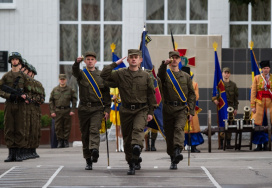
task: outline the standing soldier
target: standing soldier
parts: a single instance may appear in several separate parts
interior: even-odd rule
[[[96,53],[92,52],[86,52],[84,59],[84,63],[86,64],[86,68],[83,70],[79,70],[80,63],[83,59],[82,57],[78,57],[73,65],[73,74],[77,79],[79,87],[79,97],[80,101],[78,109],[78,115],[79,117],[81,134],[83,146],[83,156],[86,160],[87,164],[85,170],[92,170],[92,162],[96,163],[98,161],[99,155],[100,135],[99,131],[101,127],[101,124],[103,117],[108,118],[110,111],[110,106],[111,102],[110,93],[109,87],[107,87],[100,76],[101,71],[100,71],[95,68],[95,64],[97,63],[96,57]]]
[[[34,158],[32,157],[32,153],[30,150],[30,141],[31,123],[31,118],[33,118],[32,114],[31,113],[31,106],[33,103],[33,101],[26,103],[25,110],[26,115],[25,118],[25,136],[26,148],[23,149],[22,155],[21,155],[23,160],[31,158]],[[34,80],[29,76],[28,75],[29,66],[28,62],[24,59],[22,61],[22,66],[21,71],[28,77],[29,81],[29,85],[31,86],[31,90],[28,91],[28,96],[31,98],[32,95],[34,91],[33,91],[35,87],[34,86]]]
[[[124,151],[126,156],[126,160],[129,165],[128,175],[135,175],[135,169],[141,170],[140,163],[141,161],[140,154],[143,147],[144,135],[144,128],[147,124],[147,122],[151,121],[153,117],[154,110],[157,105],[156,100],[154,93],[154,87],[151,79],[148,73],[139,68],[140,63],[142,62],[141,51],[136,49],[128,50],[128,57],[127,59],[129,64],[129,68],[120,69],[116,71],[111,71],[116,67],[127,57],[124,57],[116,62],[114,62],[110,65],[106,66],[102,71],[101,76],[104,80],[108,81],[114,84],[118,87],[122,101],[120,109],[121,128],[123,136],[124,142]]]
[[[263,72],[259,75],[255,76],[252,86],[251,93],[251,107],[253,114],[252,118],[255,120],[255,125],[262,126],[262,125],[267,126],[267,117],[266,113],[268,108],[270,111],[270,117],[272,117],[272,105],[271,101],[272,95],[271,87],[272,83],[272,76],[270,73],[270,60],[260,61],[260,66]],[[268,150],[268,134],[264,132],[254,132],[253,138],[252,142],[257,145],[257,148],[253,151],[260,151],[264,150],[264,151]],[[264,147],[261,147],[263,143]]]
[[[58,146],[56,147],[60,148],[69,147],[69,141],[68,143],[71,127],[71,116],[73,116],[75,111],[77,99],[76,93],[71,87],[67,86],[67,79],[65,74],[60,74],[59,77],[59,85],[54,88],[51,93],[50,97],[49,102],[51,117],[55,118],[55,130],[58,142]],[[71,102],[72,104],[72,109],[70,106]]]
[[[229,107],[233,107],[234,109],[234,116],[236,116],[237,115],[238,105],[239,104],[238,99],[238,89],[235,82],[231,81],[230,78],[231,73],[230,68],[226,67],[224,67],[223,70],[222,75],[224,83],[227,99],[228,105]],[[231,149],[231,139],[232,133],[228,133],[226,134],[227,140],[227,148]],[[221,149],[223,149],[223,145],[224,133],[223,133],[221,134],[220,135],[220,145]],[[213,102],[217,105],[219,104],[219,101],[216,99],[218,98],[212,98]]]
[[[32,132],[33,138],[30,146],[31,150],[32,157],[34,158],[38,158],[39,156],[36,151],[36,150],[39,146],[41,134],[40,132],[41,126],[41,110],[40,105],[44,103],[45,99],[45,92],[43,87],[41,83],[35,79],[34,78],[36,74],[37,76],[37,72],[34,66],[31,65],[31,69],[29,73],[33,73],[30,75],[34,81],[35,88],[34,91],[35,91],[33,96],[32,97],[33,104],[33,109],[32,113],[34,118],[31,119],[33,120],[32,127]]]
[[[171,162],[170,169],[177,169],[177,165],[183,158],[181,152],[184,147],[184,129],[186,122],[188,114],[189,114],[189,121],[191,121],[194,115],[195,109],[196,97],[190,76],[184,72],[179,69],[178,65],[181,60],[179,52],[175,51],[169,51],[169,59],[163,61],[158,71],[158,76],[161,80],[162,84],[164,101],[163,112],[163,124],[166,137],[167,147],[167,153],[171,158]],[[167,69],[167,65],[171,63],[170,69]]]
[[[0,96],[6,99],[5,105],[4,116],[4,123],[5,141],[7,146],[9,150],[9,154],[5,162],[18,161],[22,161],[21,155],[21,150],[26,147],[25,134],[25,102],[27,97],[24,93],[27,89],[29,82],[27,76],[23,74],[20,70],[21,69],[22,57],[20,53],[16,52],[12,52],[9,56],[8,62],[11,63],[12,70],[3,75],[2,79],[0,81],[1,90],[0,91]],[[16,93],[12,93],[8,91],[7,87],[21,92]]]

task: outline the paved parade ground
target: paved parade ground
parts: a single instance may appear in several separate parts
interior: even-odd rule
[[[37,151],[41,157],[37,159],[32,159],[21,162],[4,163],[8,150],[3,146],[0,147],[0,187],[24,187],[28,188],[32,187],[57,188],[64,187],[83,188],[88,187],[92,188],[97,187],[129,187],[134,188],[157,187],[212,187],[241,188],[250,187],[254,188],[259,187],[272,187],[272,152],[255,152],[243,147],[241,151],[229,150],[223,151],[216,148],[217,141],[213,141],[213,146],[212,153],[208,153],[208,149],[207,142],[197,148],[201,149],[201,153],[195,153],[191,154],[190,166],[188,166],[188,153],[184,151],[184,160],[178,164],[178,170],[169,170],[170,160],[165,151],[166,146],[165,141],[161,140],[156,142],[157,152],[147,152],[143,151],[141,155],[143,159],[142,165],[142,169],[133,176],[126,175],[128,167],[124,158],[125,156],[123,152],[115,152],[116,145],[114,141],[109,141],[110,153],[110,164],[109,168],[107,162],[106,143],[101,141],[100,156],[98,163],[94,164],[92,172],[84,170],[85,166],[85,161],[82,156],[82,151],[80,146],[60,149],[52,149],[48,146],[41,146]]]

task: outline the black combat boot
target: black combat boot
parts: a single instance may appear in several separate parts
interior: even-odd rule
[[[68,140],[64,140],[64,147],[67,148],[69,147],[69,143]]]
[[[155,145],[155,141],[157,140],[153,139],[151,141],[151,151],[156,151]]]
[[[21,148],[15,148],[15,161],[17,162],[21,162],[22,161],[21,152]]]
[[[92,162],[91,158],[87,158],[86,161],[86,165],[85,170],[92,170]]]
[[[98,161],[99,155],[99,151],[97,149],[93,149],[92,152],[91,156],[92,154],[92,162],[96,163]]]
[[[263,151],[268,151],[268,142],[267,142],[263,144]]]
[[[37,154],[36,149],[37,148],[33,148],[33,156],[36,158],[38,158],[41,157]]]
[[[60,139],[59,141],[58,139],[58,144],[57,148],[63,148],[64,146],[64,140]]]
[[[142,158],[140,156],[137,161],[135,163],[135,170],[140,170],[141,168],[141,164],[140,163],[142,162]]]
[[[30,149],[31,148],[25,148],[25,153],[26,159],[30,159],[31,158]]]
[[[25,148],[21,148],[20,151],[20,155],[22,160],[26,160],[25,152]]]
[[[173,158],[175,157],[171,156],[171,161],[170,170],[176,170],[177,168],[177,164],[173,163]]]
[[[256,149],[253,150],[255,151],[262,151],[262,144],[258,144],[256,148]]]
[[[140,156],[141,151],[141,147],[138,145],[134,145],[133,148],[133,154],[138,157]]]
[[[29,158],[32,159],[36,158],[33,151],[35,150],[33,148],[29,148]]]
[[[6,162],[10,162],[15,161],[15,152],[14,148],[9,148],[9,152],[8,157],[3,161]]]
[[[182,159],[183,161],[183,154],[182,156],[181,151],[179,147],[177,147],[174,152],[174,154],[173,163],[178,164]]]
[[[127,171],[127,175],[135,175],[135,163],[131,162],[129,164],[129,170]]]
[[[197,149],[196,146],[191,146],[191,152],[194,153],[200,153],[200,150]]]

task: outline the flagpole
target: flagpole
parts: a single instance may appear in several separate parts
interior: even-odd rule
[[[116,98],[114,101],[115,111],[115,119],[116,123],[115,121],[116,131],[116,138],[117,152],[119,152],[119,146],[118,135],[117,120],[117,97],[115,94]]]
[[[188,142],[189,146],[188,151],[188,166],[190,166],[190,157],[191,145],[190,130],[191,126],[190,128],[190,114],[188,117]]]
[[[104,117],[105,123],[106,135],[106,139],[107,153],[107,160],[108,164],[107,169],[108,169],[112,168],[110,167],[109,158],[109,153],[108,140],[107,127],[106,123],[107,119],[105,118]]]

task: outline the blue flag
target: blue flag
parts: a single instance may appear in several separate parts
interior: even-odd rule
[[[163,128],[163,122],[162,109],[162,105],[161,96],[157,81],[156,76],[152,63],[148,49],[145,44],[146,44],[146,42],[145,40],[147,35],[147,31],[143,31],[142,36],[142,40],[141,47],[143,60],[141,64],[142,68],[143,66],[144,68],[152,71],[152,74],[150,74],[151,78],[152,76],[154,81],[155,94],[158,106],[155,110],[154,113],[154,115],[152,121],[148,122],[148,124],[147,126],[153,129],[160,131],[160,132],[165,139],[165,134]]]
[[[222,74],[219,63],[217,55],[217,53],[215,50],[215,69],[214,78],[213,93],[212,97],[216,97],[219,102],[218,106],[217,104],[218,118],[219,126],[222,127],[226,126],[225,125],[223,120],[226,119],[227,119],[227,109],[228,107],[227,100],[224,83],[222,78]]]
[[[113,51],[112,53],[112,61],[115,62],[119,60],[120,59]],[[119,68],[123,68],[127,66],[122,62],[123,63],[119,64],[115,69],[114,67],[114,70],[118,70]]]

